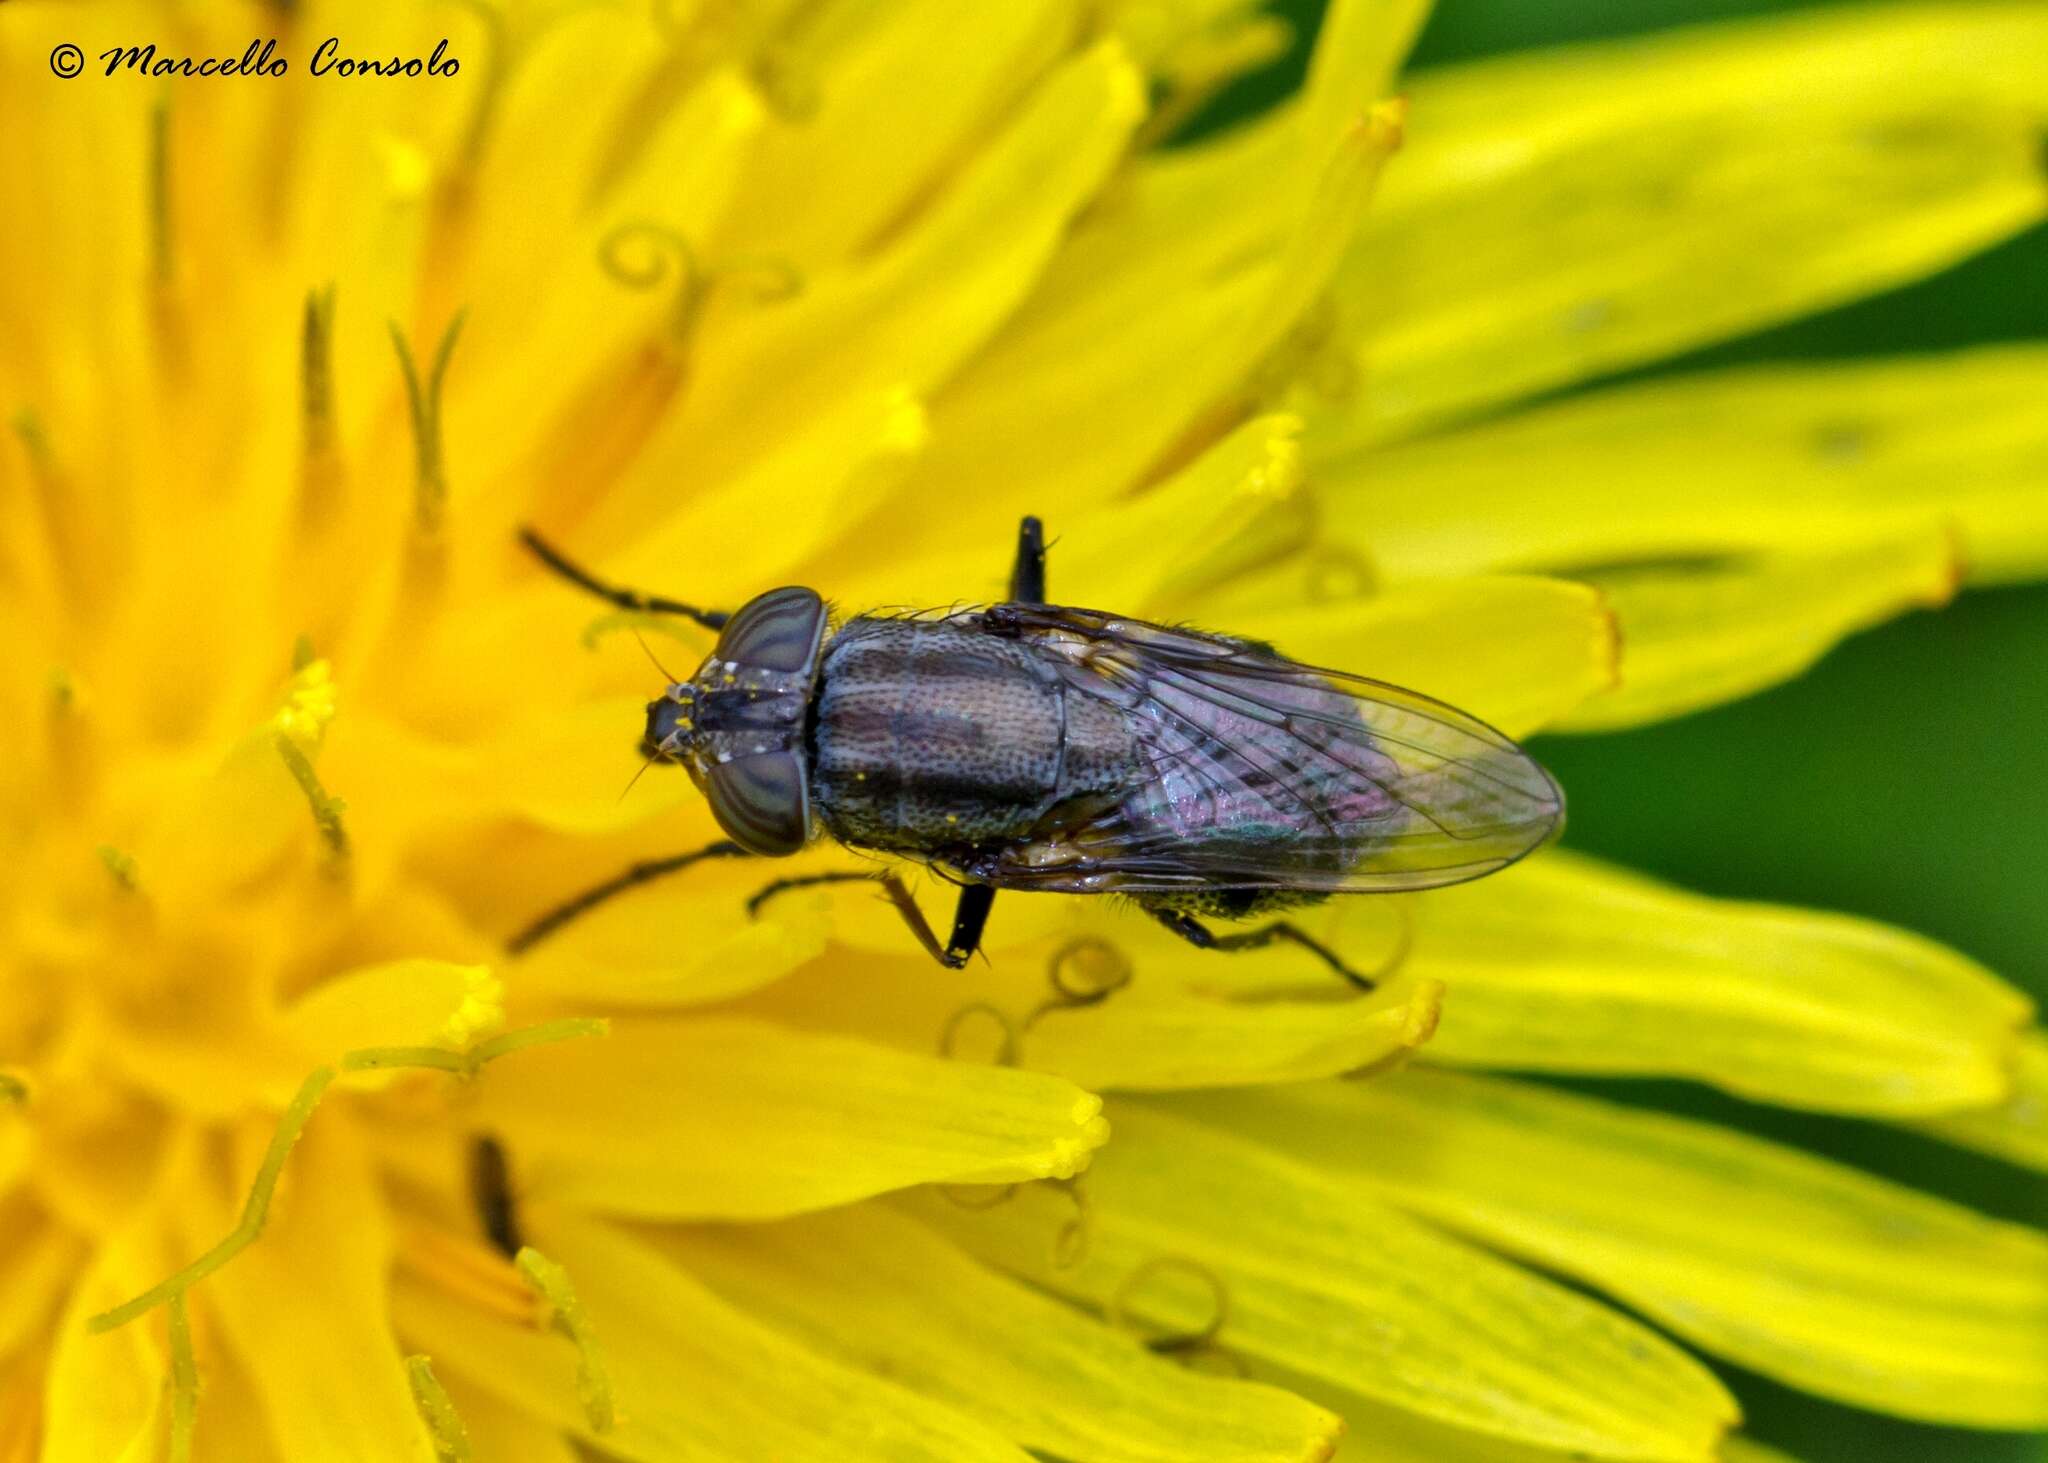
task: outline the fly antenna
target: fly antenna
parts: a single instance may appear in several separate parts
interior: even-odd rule
[[[632,776],[619,796],[618,802],[622,804],[637,784],[657,759],[650,756],[644,758],[641,765]]]
[[[678,683],[678,679],[663,666],[636,626],[633,630],[634,637],[647,657],[664,679],[665,683],[673,685]]]

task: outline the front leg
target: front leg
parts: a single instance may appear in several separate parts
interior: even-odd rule
[[[568,558],[529,526],[519,530],[520,542],[549,569],[583,590],[628,612],[675,614],[689,618],[705,628],[717,631],[723,629],[730,619],[730,612],[704,609],[679,601],[607,583],[599,579]]]
[[[519,955],[566,924],[599,905],[642,884],[682,870],[707,859],[753,856],[732,840],[721,840],[704,848],[673,857],[636,863],[619,876],[584,892],[549,911],[507,940],[505,948],[509,954]]]

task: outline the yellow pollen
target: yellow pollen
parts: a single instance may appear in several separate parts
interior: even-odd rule
[[[452,1047],[467,1047],[487,1032],[495,1031],[504,1022],[503,986],[486,965],[467,968],[464,974],[464,993],[458,1006],[439,1033],[442,1040]]]
[[[273,718],[273,728],[302,746],[317,747],[337,711],[337,689],[333,681],[330,662],[317,658],[298,667],[291,680],[284,703]]]
[[[425,194],[431,181],[432,165],[425,150],[409,140],[387,133],[377,137],[377,150],[383,164],[386,193],[393,202],[406,203],[415,201]]]

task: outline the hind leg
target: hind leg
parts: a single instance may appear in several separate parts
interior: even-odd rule
[[[1197,948],[1229,952],[1260,948],[1279,940],[1291,942],[1313,953],[1335,973],[1363,991],[1377,990],[1377,982],[1346,965],[1338,955],[1291,923],[1278,921],[1250,931],[1220,936],[1191,916],[1175,911],[1156,909],[1150,911],[1158,921]]]
[[[1248,931],[1219,935],[1194,916],[1189,909],[1229,918],[1239,918],[1272,909],[1316,900],[1274,895],[1258,891],[1221,891],[1197,901],[1166,901],[1138,900],[1143,908],[1168,929],[1199,949],[1233,952],[1261,948],[1277,941],[1292,943],[1312,953],[1338,975],[1363,991],[1377,990],[1376,980],[1350,967],[1335,952],[1288,921],[1276,921]]]

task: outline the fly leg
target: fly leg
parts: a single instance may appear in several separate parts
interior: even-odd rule
[[[721,630],[730,618],[730,612],[701,609],[679,601],[605,583],[564,556],[530,527],[523,527],[518,534],[521,542],[549,568],[582,589],[622,609],[633,612],[678,614],[712,630]]]
[[[636,863],[619,876],[583,892],[538,918],[506,942],[506,950],[513,955],[521,954],[569,922],[602,903],[639,885],[681,870],[706,859],[751,856],[745,848],[730,840],[722,840],[699,850],[667,858]]]
[[[902,878],[893,871],[838,871],[790,877],[775,881],[754,894],[745,905],[750,917],[757,916],[761,907],[770,899],[791,889],[849,882],[878,882],[923,949],[944,968],[959,970],[980,948],[982,934],[995,893],[993,886],[971,884],[962,887],[951,935],[944,947]]]
[[[947,968],[960,969],[978,952],[996,893],[993,885],[971,884],[963,885],[956,907],[953,929],[944,951],[939,950],[929,926],[899,884],[889,894],[927,950]],[[1037,516],[1027,515],[1021,518],[1016,553],[1009,584],[1009,598],[1012,602],[1045,603],[1046,591],[1046,552],[1042,522]]]
[[[1282,921],[1241,933],[1220,936],[1191,916],[1167,909],[1151,909],[1150,913],[1167,928],[1199,949],[1233,952],[1259,948],[1280,940],[1295,943],[1317,956],[1337,974],[1362,990],[1371,991],[1377,988],[1374,980],[1351,969],[1333,951],[1292,924]]]
[[[469,1174],[472,1200],[480,1222],[493,1247],[510,1260],[524,1247],[511,1180],[508,1157],[502,1144],[494,1136],[484,1135],[475,1139],[471,1148]]]
[[[1046,552],[1041,521],[1036,516],[1026,516],[1021,520],[1016,558],[1010,582],[1009,599],[1014,602],[1045,603],[1045,572]]]

